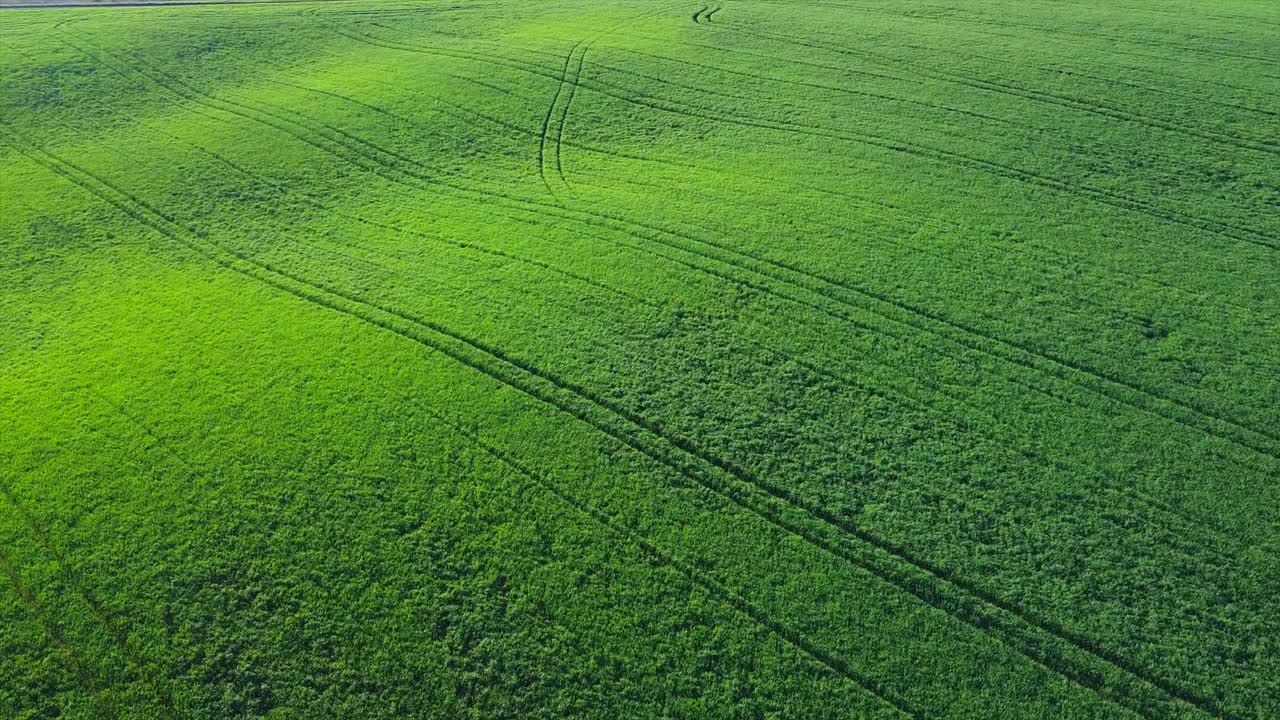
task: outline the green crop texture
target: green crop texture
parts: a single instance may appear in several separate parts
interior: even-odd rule
[[[1273,0],[727,0],[711,4],[629,0],[344,0],[0,10],[0,718],[359,720],[629,718],[1280,718],[1280,3]]]

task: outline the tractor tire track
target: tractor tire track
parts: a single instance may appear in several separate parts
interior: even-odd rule
[[[1278,461],[1280,456],[1268,443],[1279,435],[1245,425],[1202,408],[1155,393],[1121,377],[1054,354],[1004,340],[980,330],[843,281],[810,272],[782,261],[761,259],[707,239],[631,220],[602,211],[570,210],[568,218],[617,230],[617,225],[630,226],[625,232],[639,238],[660,242],[711,261],[725,263],[784,284],[812,292],[834,302],[878,316],[890,322],[932,335],[947,343],[1069,383],[1128,406],[1218,438]],[[404,177],[394,177],[391,170],[435,187],[443,185],[462,193],[478,193],[489,198],[502,198],[521,205],[520,210],[562,217],[565,209],[501,193],[485,191],[446,182],[381,161],[344,142],[328,137],[324,138],[361,157],[356,165],[399,184]],[[401,163],[423,166],[400,154],[384,150],[345,131],[327,126],[323,126],[357,143],[388,154]],[[311,139],[276,124],[268,123],[324,151],[334,152]],[[814,304],[763,286],[760,290],[818,309]],[[857,324],[863,329],[881,333],[864,324]],[[845,292],[861,299],[850,301]],[[847,314],[833,315],[852,320]],[[251,120],[256,118],[233,110]],[[830,308],[821,311],[831,316]],[[1131,391],[1137,398],[1125,396]]]
[[[562,153],[564,134],[568,116],[579,87],[586,54],[594,43],[601,38],[618,31],[624,25],[635,20],[665,13],[666,7],[640,14],[601,30],[586,40],[578,43],[581,48],[577,58],[576,64],[567,99],[559,116],[555,145],[555,167],[559,181],[570,196],[576,195],[563,170]],[[544,147],[547,132],[545,119],[544,122],[542,146]],[[564,71],[562,71],[562,79],[557,95],[564,86]],[[573,56],[574,48],[570,48],[569,59]],[[549,109],[547,118],[549,121],[551,109]],[[567,206],[567,203],[561,200],[561,204]],[[566,60],[565,71],[569,67]],[[555,107],[554,99],[551,107]]]
[[[551,182],[547,176],[546,149],[551,121],[567,79],[570,65],[573,59],[574,53],[581,44],[581,40],[574,43],[566,54],[555,91],[543,121],[538,144],[537,161],[540,175],[547,190],[552,196],[558,198],[558,193],[552,186]]]
[[[911,65],[920,73],[938,81],[962,85],[976,89],[1034,101],[1083,112],[1148,128],[1183,134],[1197,139],[1243,150],[1250,150],[1280,156],[1280,147],[1270,142],[1251,139],[1232,134],[1157,118],[1098,100],[1091,101],[1057,93],[1037,90],[1005,82],[934,68],[916,63]]]
[[[825,187],[784,179],[778,180],[741,171],[727,172],[718,168],[691,163],[630,154],[575,142],[574,146],[589,153],[633,161],[642,162],[736,179],[747,178],[780,182],[794,188],[832,197],[859,207],[878,208],[894,212],[905,212],[904,208],[869,197],[859,196]],[[1149,290],[1160,289],[1177,293],[1197,305],[1208,308],[1225,307],[1251,314],[1259,313],[1259,308],[1216,296],[1206,296],[1204,292],[1172,282],[1157,274],[1136,272],[1123,266],[1114,266],[1104,270],[1124,278],[1127,288],[1144,292]],[[532,131],[467,108],[460,108],[463,112],[507,130],[528,135]],[[1035,248],[1052,256],[1057,265],[1076,263],[1080,259],[1053,247],[1032,240]],[[639,183],[633,179],[625,178],[621,182],[665,189],[670,186],[647,183]],[[941,218],[916,212],[917,216],[952,226]],[[852,233],[852,228],[836,224],[833,228]],[[732,199],[718,197],[715,201],[721,203],[733,203]]]
[[[883,327],[873,327],[843,311],[815,303],[757,282],[752,282],[695,264],[660,255],[664,258],[720,279],[797,304],[840,321],[859,330],[892,338],[906,344],[928,349],[908,335]],[[1040,375],[1047,375],[1049,379],[1065,382],[1082,389],[1089,390],[1105,401],[1118,402],[1138,411],[1158,416],[1166,420],[1209,435],[1242,447],[1265,458],[1275,459],[1263,445],[1257,448],[1238,443],[1231,436],[1220,431],[1202,429],[1176,417],[1163,414],[1130,400],[1097,390],[1086,384],[1071,382],[1070,378],[1050,368],[1042,371],[1015,358],[1008,361]],[[713,255],[683,248],[682,249],[712,263],[719,262],[732,265],[799,289],[808,290],[827,299],[833,299],[851,308],[861,307],[831,296],[821,288],[802,281],[789,281],[757,268],[745,268],[739,263],[733,263]],[[1058,402],[1086,407],[1081,404],[1079,399],[1053,391],[1042,385],[1030,384],[1037,392]],[[970,350],[1000,361],[1002,356],[996,356],[961,340],[956,341],[948,346],[961,351]],[[874,308],[863,309],[895,324],[900,322]],[[954,340],[950,336],[929,332],[942,340]],[[692,221],[686,226],[705,229]],[[886,297],[884,301],[892,304],[896,302]],[[995,342],[1004,343],[1000,339],[992,337]],[[907,322],[912,328],[916,325]]]
[[[1041,129],[1018,121],[987,115],[977,112],[903,97],[844,87],[806,81],[776,77],[713,65],[668,57],[651,53],[623,48],[618,48],[623,52],[664,62],[685,65],[707,71],[751,78],[759,81],[778,84],[790,88],[804,87],[856,97],[870,98],[920,107],[946,114],[955,114],[982,120],[986,122],[1032,130]],[[691,86],[680,86],[686,89],[698,89]]]
[[[645,156],[573,141],[565,144],[588,153],[625,160],[648,163],[678,170],[684,175],[689,171],[712,174],[729,179],[751,178],[761,181],[779,182],[778,179],[741,171],[730,172],[716,167],[683,161]],[[434,94],[419,92],[418,94],[448,108],[444,111],[464,122],[479,120],[512,137],[525,136],[537,140],[538,132]],[[791,187],[831,197],[859,207],[887,210],[893,212],[904,212],[903,208],[871,196],[856,195],[827,187],[782,179],[783,183]],[[381,109],[330,91],[319,90],[281,81],[271,81],[293,87],[347,100],[382,113]],[[504,94],[511,94],[510,90],[485,84],[489,88]],[[457,80],[475,82],[465,76],[449,75]],[[841,225],[835,225],[841,230],[852,233],[854,229]],[[388,115],[402,122],[415,122],[398,116]],[[634,179],[628,178],[624,182],[638,184]],[[940,218],[929,216],[930,221],[940,221]],[[392,87],[392,83],[380,82],[387,87]],[[724,198],[718,198],[716,202],[724,202]]]
[[[853,669],[843,660],[824,651],[802,634],[774,618],[704,572],[664,551],[635,532],[618,525],[597,508],[573,495],[541,473],[534,471],[511,454],[484,440],[477,434],[429,407],[419,406],[420,411],[450,428],[502,464],[554,496],[561,502],[600,525],[611,534],[635,547],[658,564],[672,568],[725,604],[807,656],[834,674],[851,682],[897,712],[912,718],[924,718],[923,714],[879,683]],[[200,472],[160,438],[147,426],[117,403],[100,395],[103,400],[137,427],[194,475]]]
[[[556,173],[560,181],[572,196],[576,194],[564,173],[562,158],[562,152],[564,144],[564,137],[568,116],[577,93],[581,78],[585,57],[594,40],[584,44],[578,56],[567,99],[559,116],[554,149]]]
[[[801,300],[780,294],[775,291],[725,276],[724,280],[754,291],[767,293],[783,299],[792,301],[868,332],[876,332],[908,344],[924,347],[908,338],[886,331],[882,328],[869,328],[850,317],[831,313],[828,309],[806,304]],[[1008,424],[988,413],[956,393],[948,391],[944,386],[932,383],[922,374],[915,378],[937,392],[947,395],[953,400],[987,416],[999,426],[1004,427]],[[1076,398],[1013,378],[1005,378],[1035,393],[1059,403],[1070,405],[1081,405]],[[1143,494],[1144,501],[1166,512],[1174,514],[1193,525],[1198,523],[1213,522],[1211,518],[1202,518],[1179,511],[1153,496]],[[928,248],[912,244],[894,237],[887,237],[882,240],[922,254],[932,254],[944,259],[945,255],[935,253]],[[684,224],[688,228],[694,228],[713,235],[716,231],[690,219]],[[703,270],[701,266],[695,265],[659,254],[663,259],[683,265],[699,272]],[[1190,295],[1195,293],[1169,284],[1155,283],[1164,287]],[[1108,309],[1083,297],[1079,301],[1098,308],[1100,312]],[[1071,469],[1061,463],[1057,463],[1054,468],[1065,473]],[[1143,280],[1143,275],[1127,274],[1133,280]],[[1059,262],[1068,262],[1066,256],[1056,253]],[[1230,462],[1246,466],[1240,459],[1230,458]],[[1247,466],[1265,473],[1271,471],[1257,466]],[[1255,313],[1257,308],[1246,308],[1240,304],[1235,306]],[[1223,534],[1220,541],[1233,542]],[[973,267],[974,272],[980,271],[981,267]],[[640,183],[647,186],[651,183]]]
[[[773,129],[872,145],[886,150],[907,152],[944,163],[956,164],[1000,177],[1082,197],[1105,205],[1192,228],[1275,250],[1280,239],[1246,228],[1187,215],[1177,210],[1162,209],[1143,201],[1086,186],[1079,186],[1052,178],[945,150],[922,146],[913,146],[887,138],[861,133],[854,135],[833,129],[794,123],[777,123],[726,116],[715,111],[660,104],[660,101],[619,94],[617,86],[601,83],[592,89],[626,102],[672,113],[744,126]],[[465,55],[421,47],[382,45],[365,38],[347,35],[355,40],[412,53],[441,54],[498,64],[536,74],[548,74],[537,68],[531,69],[515,61],[491,58],[487,56]]]
[[[1149,128],[1168,131],[1238,149],[1280,155],[1280,146],[1270,143],[1151,117],[1095,101],[1091,102],[1054,93],[1039,91],[993,80],[980,78],[932,67],[923,63],[906,61],[872,52],[829,44],[774,31],[756,29],[750,30],[734,25],[731,32],[762,38],[802,44],[806,46],[858,57],[888,68],[904,68],[930,79],[1012,97],[1024,99],[1088,113]]]
[[[1179,511],[1172,506],[1154,497],[1134,490],[1142,501],[1163,512],[1172,514],[1192,524],[1203,521]],[[478,116],[498,125],[520,132],[527,132],[517,127],[505,122],[465,108],[461,108],[466,112]],[[759,291],[769,292],[767,289],[761,288],[757,285],[753,286],[749,283],[745,285],[737,279],[723,276],[716,276],[726,281],[730,282]],[[666,260],[679,263],[696,271],[702,271],[703,269],[698,267],[668,256],[663,256]],[[1057,400],[1062,400],[1062,395],[1051,393],[1047,393],[1042,390],[1036,389],[1039,393]],[[1060,463],[1058,463],[1056,469],[1060,471],[1065,471],[1068,469]],[[648,158],[643,158],[635,157],[632,159],[647,160],[651,160]],[[839,319],[849,320],[848,316],[843,316]],[[863,325],[862,329],[871,330]],[[612,154],[607,151],[599,151],[608,154]],[[822,308],[813,308],[822,312]]]
[[[731,55],[740,55],[783,65],[788,64],[833,71],[840,74],[869,78],[875,81],[892,81],[896,83],[918,83],[920,79],[901,75],[888,74],[855,68],[831,65],[815,62],[811,59],[802,59],[766,54],[729,46],[683,41],[681,46],[696,48]],[[663,40],[658,36],[639,34],[638,37],[654,40]]]
[[[1226,717],[1214,702],[1146,671],[1130,660],[1106,650],[1052,622],[996,596],[841,517],[665,431],[660,426],[576,384],[479,341],[402,310],[379,306],[324,284],[310,282],[281,269],[194,236],[143,201],[53,154],[29,146],[25,151],[47,168],[121,210],[137,221],[227,269],[317,305],[382,328],[441,353],[525,395],[556,408],[677,472],[713,495],[722,497],[806,542],[857,565],[1001,643],[1045,669],[1149,717],[1158,717],[1169,703],[1190,705],[1208,714]],[[1124,690],[1118,691],[1114,679],[1104,683],[1105,674],[1120,672]],[[1065,654],[1094,669],[1085,671],[1067,660]]]
[[[1100,33],[1092,29],[1088,32],[1077,32],[1063,29],[1017,23],[951,12],[944,17],[946,21],[1025,31],[1050,35],[1063,35],[1091,40],[1101,39],[1149,48],[1168,49],[1211,56],[1231,60],[1252,60],[1271,65],[1280,65],[1274,58],[1248,54],[1230,53],[1213,49],[1148,38],[1137,38],[1131,35],[1119,35]],[[870,6],[848,3],[824,2],[805,2],[806,6],[821,7],[886,16],[899,21],[920,21],[919,17],[874,8]],[[787,4],[785,0],[749,0],[758,4]],[[1185,62],[1185,57],[1155,56],[1166,61]],[[1027,38],[1016,35],[989,33],[998,37],[1008,37],[1023,40]]]
[[[580,216],[568,218],[606,227],[627,223],[636,237],[663,242],[649,233],[659,233],[668,238],[678,238],[677,249],[754,272],[789,286],[803,288],[835,302],[869,312],[893,323],[903,324],[981,354],[1062,380],[1121,403],[1238,445],[1274,460],[1280,460],[1280,455],[1257,435],[1276,441],[1278,436],[1172,398],[1159,395],[1114,374],[1100,372],[1070,359],[1010,342],[886,296],[864,290],[849,283],[815,274],[779,260],[762,260],[718,243],[653,225],[640,223],[600,211],[570,210]],[[404,181],[378,169],[395,170],[423,182],[443,184],[457,191],[498,197],[534,208],[519,208],[534,213],[559,215],[559,206],[541,204],[504,193],[488,193],[430,178],[361,154],[362,160],[377,164],[380,168],[364,168],[394,182]],[[323,126],[358,143],[386,153],[402,163],[417,165],[416,161],[379,147],[332,126]],[[322,150],[332,151],[286,128],[279,128]],[[760,288],[764,291],[796,302],[795,296]],[[851,301],[840,294],[846,291],[860,297],[861,301]],[[361,151],[347,143],[338,143],[360,156]],[[905,319],[893,316],[893,308],[905,314]],[[1139,398],[1125,397],[1125,391],[1132,391]],[[994,342],[997,352],[982,346]],[[864,325],[858,325],[870,332],[881,332]],[[811,301],[800,303],[817,309]],[[946,337],[948,331],[961,337]],[[700,247],[688,247],[690,242]]]
[[[768,260],[764,262],[801,275],[824,285],[833,285],[902,310],[923,320],[941,323],[964,335],[978,336],[986,340],[1046,361],[1057,368],[1049,373],[1074,384],[1081,384],[1070,379],[1072,373],[1090,376],[1096,381],[1121,386],[1145,398],[1139,403],[1116,396],[1116,389],[1099,391],[1108,397],[1141,410],[1154,413],[1179,424],[1196,427],[1195,422],[1178,418],[1155,409],[1165,402],[1193,416],[1207,416],[1207,423],[1197,429],[1274,459],[1280,458],[1267,442],[1254,439],[1252,435],[1260,435],[1272,441],[1280,441],[1280,435],[1246,425],[1209,409],[1160,395],[1122,377],[1049,352],[1036,350],[1024,345],[1004,340],[975,328],[961,325],[942,317],[885,296],[869,295],[867,291],[847,283],[811,273],[795,266],[789,266],[781,261]],[[1006,170],[1005,175],[1019,180],[1019,175],[1027,179],[1043,178],[1010,168],[952,153],[945,153],[951,156],[972,161],[971,167],[994,166]],[[644,226],[648,229],[682,237],[692,241],[726,249],[708,241],[679,234],[669,230]],[[992,354],[969,342],[961,343],[982,354]],[[1012,360],[1030,369],[1037,369],[1026,360]],[[917,154],[907,147],[897,146],[901,151]],[[1229,427],[1229,432],[1213,427],[1218,425]],[[753,256],[744,256],[744,259],[760,261]],[[728,250],[737,256],[744,254]]]
[[[1105,77],[1065,66],[1057,65],[1035,67],[1036,69],[1066,76],[1084,78],[1112,85],[1127,87],[1176,98],[1182,101],[1191,101],[1205,103],[1215,106],[1274,117],[1280,117],[1280,112],[1275,110],[1208,98],[1198,95],[1155,87],[1151,85],[1134,82],[1114,77]]]
[[[889,80],[898,83],[913,83],[919,80],[903,75],[892,75],[853,68],[830,65],[788,57],[769,55],[736,48],[697,42],[683,38],[679,47],[698,48],[720,53],[746,56],[781,64],[791,64],[835,71],[841,74],[869,78],[882,81]],[[510,60],[516,60],[500,53],[514,49],[533,55],[539,55],[558,62],[561,56],[534,47],[495,43],[468,39],[468,45],[486,46],[498,53],[497,57]],[[628,68],[611,67],[617,72],[656,81],[663,80]],[[670,41],[667,37],[637,32],[629,36],[663,43]],[[689,89],[711,92],[707,87],[683,86]],[[403,33],[403,30],[389,26],[378,25],[394,32]],[[628,51],[634,51],[634,49],[617,46],[610,49]]]
[[[1087,32],[1078,32],[1069,30],[981,17],[970,15],[956,14],[948,17],[947,22],[957,22],[1022,31],[1033,34],[1060,35],[1089,40],[1103,40],[1153,48],[1174,50],[1180,53],[1194,53],[1233,61],[1250,60],[1269,65],[1280,65],[1274,57],[1232,52],[1156,39],[1097,32],[1095,28]],[[1185,58],[1167,58],[1173,60],[1185,61]]]
[[[412,160],[402,155],[397,155],[394,153],[387,153],[390,154],[395,155],[396,159],[412,163]],[[682,236],[691,241],[705,243],[706,241],[691,237],[686,236]],[[514,200],[518,202],[527,202],[522,199],[518,198],[513,198],[509,196],[503,196],[509,199]],[[651,230],[656,230],[660,232],[668,232],[660,228],[655,228],[647,226],[646,227]],[[626,223],[626,220],[621,218],[613,217],[609,217],[608,219],[621,221]],[[358,142],[364,143],[365,141],[346,134],[351,137]],[[343,132],[330,126],[325,126],[334,131]],[[374,149],[382,150],[382,149],[370,144]],[[463,189],[465,190],[469,190],[474,192],[474,189]],[[825,280],[825,278],[817,278],[821,279]],[[599,215],[599,212],[594,214]]]
[[[299,194],[304,202],[316,209],[392,233],[406,234],[448,246],[494,256],[567,278],[609,295],[661,312],[664,306],[650,298],[608,285],[570,270],[537,259],[525,257],[465,241],[440,236],[347,213],[326,205],[310,195],[303,195],[292,189],[272,181],[199,144],[171,135],[175,140],[185,143],[210,156],[238,173],[264,186],[285,194]],[[922,399],[865,384],[852,376],[840,374],[796,356],[784,355],[773,349],[744,338],[759,353],[780,359],[793,361],[813,374],[854,387],[899,406],[923,411],[928,409],[928,403]],[[996,416],[968,403],[961,396],[921,377],[921,382],[927,387],[969,407],[993,422],[1000,422]],[[103,397],[104,401],[146,432],[154,440],[181,461],[178,455],[136,418],[115,402]],[[973,426],[957,418],[943,418],[945,422],[966,435],[974,430]],[[700,273],[701,267],[676,258],[658,253],[662,259]],[[1136,497],[1169,513],[1175,513],[1169,506],[1160,505],[1156,499],[1137,493]],[[622,246],[642,254],[655,255],[652,250],[623,242]],[[289,83],[281,82],[288,86],[347,99],[340,95]],[[738,280],[728,277],[721,279],[746,289],[754,289]],[[587,236],[607,243],[618,244],[613,240],[588,232]],[[529,222],[513,216],[493,214],[520,222]],[[875,362],[876,358],[867,356],[868,361]],[[1024,457],[1033,458],[1023,450]]]
[[[905,105],[923,107],[937,112],[969,117],[1000,126],[1018,128],[1032,134],[1058,135],[1052,127],[1031,125],[1025,122],[985,114],[980,112],[884,93],[808,81],[783,78],[719,66],[678,59],[625,48],[616,48],[621,52],[671,63],[681,64],[714,72],[741,76],[764,82],[774,83],[793,88],[806,87],[853,97],[866,97]],[[1170,173],[1184,172],[1189,167],[1185,163],[1169,159],[1165,168]],[[672,85],[682,90],[695,90],[712,95],[722,95],[701,87],[687,86],[657,79],[664,84]],[[840,132],[838,128],[823,128],[819,126],[806,125],[811,128],[819,130],[827,129]],[[759,98],[747,98],[729,95],[737,99],[756,102]],[[701,110],[700,106],[685,102],[684,105]],[[627,74],[642,75],[616,69]],[[980,141],[981,137],[973,137],[974,142]]]

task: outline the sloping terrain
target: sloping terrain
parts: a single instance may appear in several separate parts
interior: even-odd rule
[[[37,718],[849,718],[1280,718],[1280,5],[1242,0],[1113,3],[727,0],[722,3],[369,1],[0,12],[0,717]]]

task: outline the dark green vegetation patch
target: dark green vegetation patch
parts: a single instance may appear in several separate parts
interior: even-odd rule
[[[1280,2],[1252,0],[916,2],[547,2],[387,2],[3,11],[0,21],[0,717],[33,718],[1268,718],[1280,715]]]

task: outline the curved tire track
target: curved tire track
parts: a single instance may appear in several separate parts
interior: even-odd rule
[[[569,68],[575,52],[583,41],[573,43],[565,57],[558,80],[555,92],[549,105],[542,124],[538,145],[537,162],[540,175],[547,190],[553,197],[560,197],[553,187],[547,173],[546,151],[551,122],[568,76]]]

